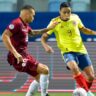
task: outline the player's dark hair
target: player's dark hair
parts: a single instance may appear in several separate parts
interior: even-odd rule
[[[33,6],[29,5],[26,5],[22,7],[21,10],[28,10],[32,9],[35,10]]]
[[[70,3],[68,2],[64,2],[60,4],[60,10],[65,7],[70,7]]]

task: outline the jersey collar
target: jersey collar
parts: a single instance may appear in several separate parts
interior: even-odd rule
[[[28,24],[23,21],[21,17],[19,17],[19,18],[24,25],[27,26]]]

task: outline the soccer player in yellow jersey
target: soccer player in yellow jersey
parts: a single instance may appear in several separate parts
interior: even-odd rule
[[[50,25],[54,22],[60,22],[55,28],[51,30],[46,33],[43,34],[41,40],[43,46],[45,50],[46,51],[50,53],[50,52],[54,52],[52,48],[52,47],[47,44],[47,40],[48,36],[52,34],[54,31],[54,35],[55,33],[58,48],[61,50],[61,53],[64,58],[65,63],[67,64],[67,68],[71,70],[74,78],[79,85],[87,91],[88,95],[89,96],[94,96],[89,90],[92,85],[92,83],[95,77],[94,74],[94,70],[92,64],[92,63],[89,56],[87,51],[82,41],[81,34],[80,36],[80,31],[84,33],[84,34],[91,35],[96,35],[96,32],[92,30],[85,27],[80,19],[78,15],[74,14],[71,13],[71,9],[69,4],[65,2],[63,2],[60,6],[60,16],[56,17],[57,18],[52,19],[49,25]],[[83,76],[79,69],[79,68],[86,74],[86,78]]]

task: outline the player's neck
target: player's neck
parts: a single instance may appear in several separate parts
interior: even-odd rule
[[[20,20],[21,18],[22,22],[26,24],[27,23],[26,19],[21,16],[20,15]]]
[[[60,18],[61,20],[66,22],[70,20],[68,19],[64,20],[60,15]]]

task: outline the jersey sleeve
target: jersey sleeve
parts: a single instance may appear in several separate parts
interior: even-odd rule
[[[84,26],[80,18],[79,17],[78,15],[78,27],[81,28]]]
[[[51,35],[54,31],[55,29],[54,28],[46,33],[49,35]],[[53,22],[54,21],[50,21],[50,22],[47,27],[51,25]]]
[[[12,22],[7,26],[7,30],[8,30],[13,34],[18,33],[20,29],[20,27],[21,27],[19,23],[13,22]]]

